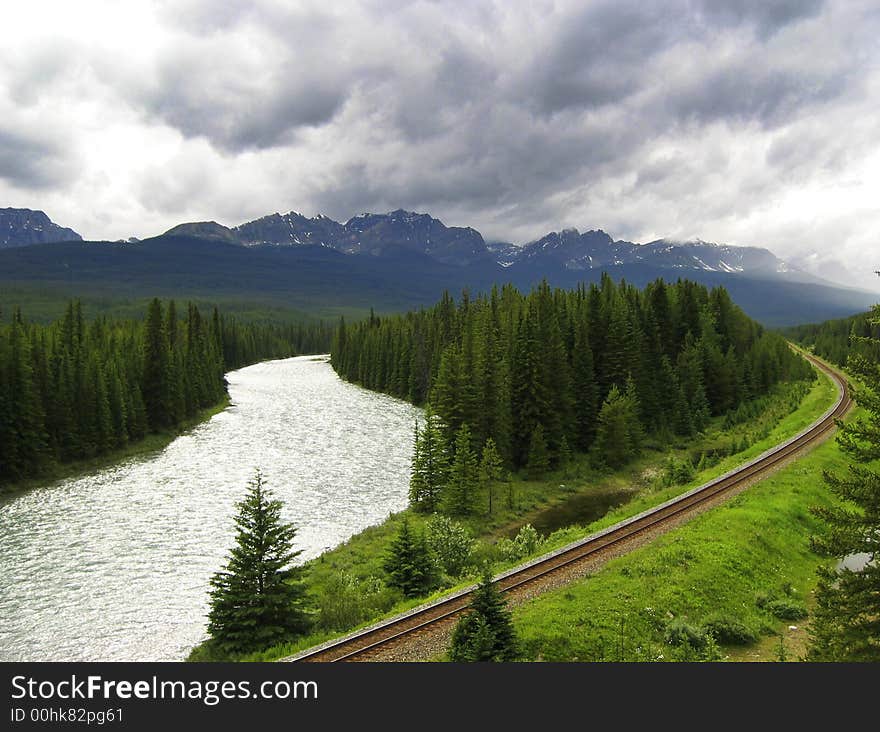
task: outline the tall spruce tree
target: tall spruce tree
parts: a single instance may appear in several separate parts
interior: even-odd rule
[[[431,397],[431,405],[442,421],[444,437],[448,443],[452,443],[458,430],[462,423],[465,410],[465,405],[462,398],[462,390],[464,378],[462,374],[462,355],[459,346],[452,344],[442,354]]]
[[[487,494],[489,516],[493,513],[494,505],[494,497],[495,489],[502,477],[503,469],[503,464],[493,439],[489,438],[484,446],[481,457],[479,468],[479,474],[480,484]]]
[[[45,458],[46,450],[46,437],[43,426],[44,421],[43,404],[35,386],[30,344],[20,312],[17,308],[13,313],[9,336],[7,367],[5,371],[5,392],[3,422],[0,422],[0,440],[6,449],[0,448],[0,454],[5,464],[0,467],[0,471],[6,470],[12,478],[21,478],[34,472]],[[5,421],[6,429],[1,428]]]
[[[452,662],[504,662],[516,660],[518,655],[517,640],[510,613],[503,598],[494,581],[491,573],[487,568],[474,594],[469,610],[459,621],[454,630],[449,655]]]
[[[281,502],[273,498],[259,469],[249,485],[244,499],[237,504],[238,512],[235,521],[237,529],[235,542],[225,568],[212,576],[208,630],[213,644],[225,654],[236,655],[251,652],[293,639],[307,631],[310,623],[301,568],[292,563],[302,552],[292,549],[297,529],[281,520]]]
[[[455,452],[449,475],[445,498],[445,509],[450,513],[456,515],[468,515],[474,512],[476,500],[476,491],[479,481],[478,462],[472,446],[471,432],[467,423],[463,423],[456,434],[455,445]]]
[[[169,349],[160,300],[155,297],[148,306],[143,339],[143,374],[141,387],[146,408],[149,428],[157,431],[170,423],[168,374],[169,370]]]
[[[420,430],[417,424],[415,429],[414,446],[409,495],[411,504],[417,511],[429,513],[439,509],[449,478],[449,452],[441,422],[431,410],[427,408],[424,427]]]
[[[421,446],[422,442],[421,432],[417,419],[414,424],[413,450],[411,462],[409,490],[409,497],[410,505],[419,510],[427,510],[424,504],[426,492],[425,478],[423,471],[422,450]]]
[[[590,347],[588,321],[584,318],[575,336],[572,356],[573,360],[572,370],[574,403],[574,420],[576,437],[575,444],[582,450],[587,450],[592,441],[596,427],[595,421],[598,409],[598,391],[595,377],[593,355]]]
[[[432,589],[435,577],[434,567],[424,534],[414,532],[410,526],[408,518],[404,517],[399,531],[390,546],[384,562],[384,569],[388,577],[388,584],[401,590],[405,597],[417,597]]]
[[[637,409],[630,399],[614,386],[603,404],[598,417],[598,431],[593,447],[594,454],[597,461],[611,468],[619,468],[634,456],[638,449],[638,441],[641,429],[638,425]]]
[[[808,661],[880,661],[880,565],[877,546],[880,541],[880,471],[870,464],[880,459],[880,361],[853,350],[848,361],[848,370],[860,380],[852,387],[855,400],[868,414],[840,425],[838,439],[841,448],[855,461],[845,476],[825,472],[825,479],[829,489],[842,501],[836,506],[815,510],[827,525],[826,532],[813,538],[812,547],[822,555],[838,559],[859,553],[869,559],[860,570],[821,568],[816,596],[817,605],[810,628],[811,640]],[[880,306],[874,308],[875,323],[880,322]]]
[[[526,467],[526,471],[530,479],[537,479],[547,472],[550,466],[550,459],[547,444],[545,437],[543,425],[539,423],[535,427],[532,433],[529,445],[529,451]]]

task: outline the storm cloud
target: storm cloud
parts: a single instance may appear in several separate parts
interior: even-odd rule
[[[874,194],[880,181],[880,78],[876,38],[880,25],[875,3],[857,0],[676,0],[660,3],[626,0],[507,2],[412,1],[312,2],[189,0],[142,0],[125,6],[94,0],[69,7],[38,2],[13,14],[0,59],[0,204],[39,207],[91,238],[149,235],[186,219],[213,219],[232,224],[274,211],[295,210],[345,219],[360,212],[406,208],[429,212],[450,224],[475,226],[488,237],[523,242],[560,227],[604,228],[617,237],[640,241],[667,235],[765,246],[821,270],[831,248],[844,265],[866,261],[880,225]]]
[[[37,191],[66,183],[72,179],[74,173],[72,163],[60,144],[53,140],[27,129],[6,127],[0,119],[0,179],[13,186]]]

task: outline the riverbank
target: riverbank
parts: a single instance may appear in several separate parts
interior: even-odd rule
[[[553,532],[533,548],[532,555],[559,547],[591,531],[636,513],[721,474],[794,435],[819,417],[835,399],[836,392],[829,379],[821,377],[792,405],[794,385],[781,385],[747,423],[725,424],[725,418],[717,418],[700,437],[663,449],[649,443],[643,457],[615,474],[603,474],[592,469],[586,456],[578,456],[567,469],[550,475],[543,481],[527,481],[516,478],[498,490],[494,505],[502,507],[493,515],[473,518],[466,523],[477,541],[472,568],[492,560],[497,570],[518,564],[526,556],[505,562],[498,554],[498,539],[512,535],[526,523],[538,524],[550,514],[555,514],[554,522],[542,524]],[[338,596],[341,575],[349,587],[347,602],[359,604],[359,612],[350,613],[347,627],[324,628],[299,641],[255,655],[249,660],[269,660],[289,655],[357,627],[361,627],[424,602],[428,597],[402,601],[391,592],[381,590],[382,564],[387,548],[405,516],[413,526],[422,529],[427,518],[408,510],[389,517],[384,523],[370,528],[306,565],[306,579],[319,607],[328,594]],[[666,481],[670,464],[680,464],[686,460],[703,465],[684,484]],[[453,581],[431,596],[438,596],[474,581],[471,575]],[[709,457],[734,445],[741,447],[720,460]],[[198,647],[191,657],[195,660],[210,660]],[[609,512],[608,505],[624,505]],[[596,512],[592,515],[582,512],[583,507]]]
[[[262,469],[275,496],[283,503],[283,518],[302,527],[296,542],[309,559],[406,506],[412,427],[420,411],[411,405],[342,382],[326,362],[307,356],[264,362],[227,373],[231,406],[153,454],[129,459],[78,477],[5,497],[0,503],[0,613],[5,623],[0,638],[0,658],[10,661],[179,661],[204,637],[206,604],[212,574],[222,567],[234,542],[236,504],[242,498],[257,466]]]
[[[7,484],[0,484],[0,497],[38,488],[60,481],[72,479],[107,468],[125,460],[135,457],[145,456],[162,450],[178,437],[223,411],[231,404],[228,396],[215,406],[206,408],[174,429],[149,434],[142,439],[101,455],[86,459],[56,464],[41,475]]]

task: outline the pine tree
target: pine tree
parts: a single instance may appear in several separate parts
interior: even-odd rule
[[[572,431],[572,402],[570,364],[566,343],[563,335],[564,309],[560,304],[562,293],[557,291],[558,299],[554,295],[545,279],[539,286],[535,294],[538,319],[538,340],[540,347],[540,376],[542,383],[542,391],[546,395],[547,409],[538,420],[543,428],[551,462],[556,459],[562,439]]]
[[[474,594],[468,613],[459,621],[454,631],[449,655],[452,662],[504,662],[516,660],[518,654],[516,635],[506,603],[493,580],[492,573],[486,570]]]
[[[418,421],[414,423],[413,452],[411,463],[409,490],[409,500],[411,505],[418,510],[425,510],[424,506],[424,502],[426,494],[426,483],[423,470],[422,448],[421,450],[422,439]]]
[[[417,597],[430,590],[434,582],[434,568],[424,535],[413,532],[406,517],[404,517],[399,532],[392,542],[384,563],[384,569],[388,576],[388,584],[401,590],[406,598]]]
[[[559,468],[564,468],[568,467],[572,459],[572,453],[569,447],[567,439],[563,436],[558,452],[557,464]]]
[[[498,289],[493,287],[492,298],[486,307],[481,319],[479,343],[477,350],[475,375],[478,386],[478,398],[479,402],[474,425],[474,437],[476,446],[484,445],[491,436],[500,455],[509,454],[510,433],[511,427],[510,422],[509,377],[507,363],[498,342],[499,334],[498,311]]]
[[[481,457],[479,468],[479,475],[481,487],[486,491],[488,500],[488,512],[490,516],[493,512],[495,487],[502,477],[503,466],[493,438],[489,438],[484,446]]]
[[[705,390],[702,355],[699,348],[686,339],[685,346],[678,356],[676,372],[688,402],[691,423],[697,432],[705,427],[710,417],[710,407]]]
[[[459,663],[489,662],[499,660],[495,658],[495,636],[484,617],[476,612],[468,612],[458,622],[454,628],[449,653],[450,662]]]
[[[640,420],[640,402],[634,378],[630,377],[627,382],[624,398],[628,412],[628,439],[632,456],[638,455],[641,451],[642,444],[644,440],[644,429]]]
[[[623,388],[632,368],[631,352],[634,337],[632,320],[629,316],[626,303],[621,297],[617,296],[607,305],[609,312],[609,323],[606,340],[606,351],[603,355],[605,369],[602,392],[607,393],[614,385]]]
[[[0,453],[3,463],[0,469],[12,478],[20,478],[38,471],[46,458],[46,437],[43,426],[44,422],[43,405],[35,387],[30,345],[20,311],[15,309],[9,331],[8,364],[6,371],[6,390],[3,419],[6,425],[5,431],[0,422],[0,440],[5,448]]]
[[[462,375],[461,370],[462,358],[460,349],[455,345],[451,345],[443,352],[431,396],[431,405],[444,424],[444,438],[451,443],[455,438],[455,434],[463,422]]]
[[[156,431],[170,424],[168,376],[169,366],[168,344],[160,301],[156,298],[149,304],[144,330],[142,392],[150,430]]]
[[[880,459],[880,361],[852,351],[848,363],[849,371],[860,379],[860,384],[852,386],[854,399],[867,413],[867,417],[840,424],[838,439],[842,449],[855,461],[845,477],[825,472],[825,479],[830,490],[842,501],[839,505],[815,511],[827,524],[827,531],[813,539],[813,548],[824,556],[840,559],[853,554],[866,554],[873,558],[860,570],[820,568],[816,596],[817,606],[811,626],[811,644],[807,660],[822,661],[880,661],[880,564],[877,560],[877,542],[880,535],[880,471],[866,465]],[[876,306],[873,314],[880,322],[880,306]]]
[[[310,624],[301,569],[292,565],[301,552],[293,549],[296,530],[291,524],[281,522],[281,502],[273,499],[271,491],[267,490],[261,472],[257,471],[243,500],[238,503],[236,543],[223,570],[213,575],[208,630],[213,644],[225,654],[234,655],[251,652],[293,639],[307,630]]]
[[[632,402],[614,386],[611,390],[599,413],[597,434],[593,447],[594,454],[599,461],[612,468],[618,468],[625,464],[636,452],[637,446],[634,441],[634,432],[633,425],[637,418]]]
[[[129,418],[126,400],[126,392],[120,379],[118,366],[112,362],[108,378],[108,397],[112,423],[113,447],[118,447],[125,444],[129,438],[127,423]]]
[[[93,390],[95,402],[94,407],[96,444],[98,452],[102,453],[111,449],[115,444],[113,419],[106,381],[103,370],[100,364],[95,364],[93,368]]]
[[[531,479],[535,479],[539,478],[546,473],[550,465],[550,460],[544,433],[543,425],[539,423],[535,427],[532,433],[529,445],[528,459],[526,466],[526,472]]]
[[[445,439],[442,424],[437,416],[428,409],[425,416],[425,425],[421,431],[416,425],[409,497],[412,505],[417,511],[429,513],[438,510],[449,479],[449,451]]]
[[[587,450],[592,441],[596,427],[595,423],[598,407],[597,385],[595,379],[593,356],[589,341],[589,332],[586,319],[584,319],[575,336],[572,369],[573,376],[574,418],[576,438],[576,445],[582,450]]]
[[[474,511],[476,496],[476,489],[479,481],[478,464],[477,459],[473,451],[470,429],[467,423],[463,423],[456,434],[455,445],[455,452],[451,468],[449,472],[449,480],[446,488],[445,509],[448,513],[455,515],[469,515]]]
[[[515,341],[511,378],[511,408],[513,420],[513,430],[512,451],[515,464],[519,466],[525,465],[528,459],[529,446],[532,433],[544,414],[549,410],[549,398],[544,389],[537,331],[537,317],[534,307],[530,307],[521,318]]]

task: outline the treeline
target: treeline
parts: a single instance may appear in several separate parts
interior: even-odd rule
[[[457,303],[446,293],[436,306],[398,316],[370,318],[355,324],[339,323],[332,349],[332,365],[343,378],[430,407],[426,427],[416,435],[416,460],[439,460],[439,468],[432,471],[440,485],[469,481],[480,473],[479,462],[487,443],[508,468],[528,467],[539,473],[566,460],[571,450],[590,451],[601,461],[616,467],[637,453],[644,433],[689,436],[702,429],[711,416],[724,414],[744,401],[766,393],[776,382],[812,378],[812,367],[790,350],[785,340],[745,316],[723,288],[709,289],[684,279],[670,285],[659,279],[642,290],[604,275],[600,283],[570,291],[554,290],[545,282],[526,295],[509,285],[473,300],[466,292]],[[467,447],[464,460],[455,457],[462,447]],[[457,498],[454,503],[467,506],[469,499]],[[443,442],[438,452],[429,443]],[[428,494],[435,495],[437,486],[429,486]]]
[[[864,313],[846,318],[831,320],[818,324],[810,324],[791,327],[785,330],[786,336],[812,350],[816,355],[840,366],[846,366],[850,354],[855,351],[875,361],[880,360],[880,324],[873,313]]]
[[[70,302],[63,319],[48,325],[28,324],[17,309],[7,324],[0,323],[0,484],[42,474],[56,464],[100,455],[155,432],[173,429],[205,408],[219,404],[226,396],[225,372],[260,360],[327,350],[331,332],[321,325],[285,325],[241,322],[221,316],[216,309],[206,319],[192,303],[179,313],[174,300],[164,305],[156,298],[149,304],[144,321],[97,318],[87,323],[78,302]]]

